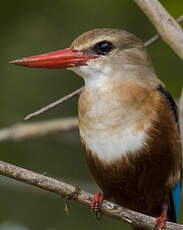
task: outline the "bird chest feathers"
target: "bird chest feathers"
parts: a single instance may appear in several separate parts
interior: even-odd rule
[[[108,81],[102,87],[85,89],[82,93],[79,100],[79,124],[81,137],[89,149],[103,161],[109,163],[120,159],[129,152],[135,152],[144,147],[147,138],[146,131],[150,125],[148,114],[153,115],[150,108],[145,105],[150,104],[151,96],[149,96],[149,92],[137,85],[125,83],[121,84]]]

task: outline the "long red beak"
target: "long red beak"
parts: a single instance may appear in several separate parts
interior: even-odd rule
[[[63,68],[67,68],[71,67],[87,65],[87,62],[89,59],[96,58],[96,56],[92,55],[85,54],[82,52],[72,48],[69,48],[65,49],[52,52],[34,56],[15,60],[16,61],[12,61],[9,63],[14,64],[28,67],[41,68],[56,69]]]

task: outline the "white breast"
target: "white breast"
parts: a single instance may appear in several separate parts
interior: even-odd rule
[[[101,133],[95,137],[85,135],[82,131],[83,130],[80,130],[80,134],[89,149],[98,156],[98,158],[107,163],[110,163],[120,159],[125,155],[130,152],[132,153],[137,151],[141,148],[145,146],[146,142],[146,136],[147,136],[144,130],[133,131],[135,130],[131,128],[126,128],[125,130],[121,130],[121,132],[110,136]]]

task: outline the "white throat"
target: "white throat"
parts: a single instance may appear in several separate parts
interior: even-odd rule
[[[105,67],[102,72],[89,66],[81,66],[77,67],[74,67],[69,69],[73,71],[84,79],[86,88],[95,87],[101,87],[104,83],[105,81],[109,80],[110,76],[110,67],[108,66]]]

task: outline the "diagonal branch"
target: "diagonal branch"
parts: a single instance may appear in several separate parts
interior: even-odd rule
[[[172,48],[179,57],[183,60],[183,31],[179,24],[171,16],[165,9],[158,0],[152,0],[154,1],[146,0],[134,0],[136,3],[142,10],[154,25],[158,32],[161,36],[164,41]]]
[[[160,39],[160,35],[158,34],[157,34],[150,39],[145,42],[144,45],[146,47],[150,46],[150,45],[159,39]],[[176,19],[176,22],[180,24],[181,23],[183,22],[183,15],[182,15]]]
[[[15,166],[11,164],[0,161],[0,174],[17,180],[27,184],[35,186],[40,188],[60,195],[66,199],[73,199],[84,205],[90,206],[93,196],[89,193],[79,189],[75,186],[70,185],[52,178]],[[118,205],[108,201],[104,201],[102,205],[102,211],[107,215],[119,220],[124,221],[134,226],[137,226],[148,230],[153,230],[155,225],[155,218],[138,213],[122,207]],[[166,230],[183,230],[183,225],[167,222]]]
[[[41,108],[41,109],[30,114],[25,117],[24,120],[28,120],[41,114],[53,108],[54,107],[55,107],[67,100],[71,99],[74,96],[81,93],[84,88],[84,86],[80,88],[65,96],[61,98],[46,106]]]

